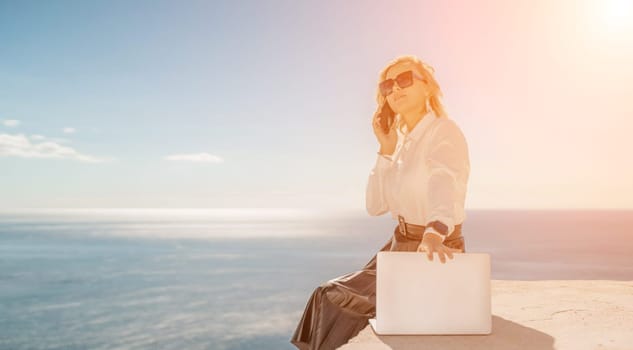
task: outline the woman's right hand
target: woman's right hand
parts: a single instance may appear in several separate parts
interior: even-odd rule
[[[433,261],[433,253],[437,252],[439,259],[441,263],[445,263],[446,259],[444,255],[447,255],[449,259],[453,259],[453,253],[458,253],[463,251],[460,249],[454,248],[444,245],[441,238],[434,234],[425,234],[422,239],[417,248],[417,252],[427,252],[427,258],[429,261]]]
[[[372,122],[374,133],[380,145],[380,153],[387,155],[391,155],[395,150],[397,143],[397,135],[394,121],[390,127],[388,133],[384,132],[380,125],[380,113],[382,109],[382,106],[379,106],[373,117],[373,122]]]

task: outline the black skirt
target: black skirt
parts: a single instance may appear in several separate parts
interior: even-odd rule
[[[321,284],[313,292],[308,301],[301,319],[290,341],[300,350],[333,350],[345,344],[367,326],[369,318],[375,318],[376,292],[376,253],[362,269],[337,277]],[[392,235],[379,251],[416,251],[421,240],[404,237],[396,226]],[[448,247],[460,249],[465,252],[464,238],[461,234],[461,225],[457,225],[455,229],[443,243]]]

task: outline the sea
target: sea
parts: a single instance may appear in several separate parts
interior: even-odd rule
[[[296,349],[289,341],[314,289],[325,281],[362,268],[389,239],[397,222],[390,215],[372,216],[361,210],[270,209],[248,208],[216,209],[21,209],[0,211],[0,349],[219,349]],[[462,229],[467,252],[491,254],[491,279],[518,280],[575,279],[610,280],[633,280],[633,210],[467,210]]]

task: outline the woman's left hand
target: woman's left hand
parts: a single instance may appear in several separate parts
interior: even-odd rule
[[[446,263],[445,254],[450,258],[448,259],[453,259],[452,252],[461,252],[461,249],[458,249],[445,246],[442,242],[442,239],[438,236],[434,234],[426,234],[423,239],[420,243],[417,249],[417,252],[427,252],[427,256],[429,261],[433,261],[433,252],[437,252],[441,263]]]

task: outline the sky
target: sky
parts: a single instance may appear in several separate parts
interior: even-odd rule
[[[10,1],[0,0],[0,208],[103,208],[312,207],[364,209],[367,180],[379,147],[371,128],[379,70],[400,54],[414,54],[435,68],[435,76],[442,90],[445,108],[467,137],[471,167],[465,209],[545,209],[564,208],[633,209],[633,136],[633,65],[633,3],[629,1],[552,1],[548,0],[418,1]]]

